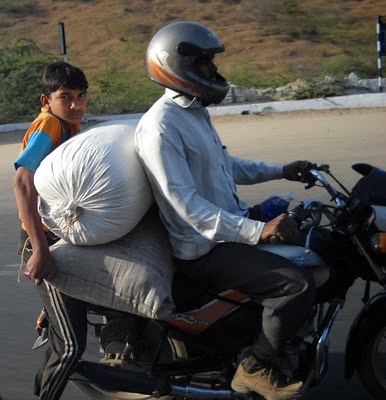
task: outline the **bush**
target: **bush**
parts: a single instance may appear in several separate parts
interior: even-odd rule
[[[97,115],[133,113],[145,112],[163,92],[163,89],[148,80],[147,76],[143,76],[129,67],[124,70],[118,68],[112,59],[105,67],[103,71],[94,78],[94,83],[98,89],[90,92],[88,110],[88,114]]]
[[[343,86],[339,84],[339,81],[333,82],[325,82],[327,81],[318,82],[314,80],[307,80],[304,85],[300,86],[294,91],[290,97],[290,100],[300,100],[316,98],[323,98],[337,96],[342,94],[344,90]]]
[[[11,47],[0,50],[0,124],[27,121],[32,120],[39,110],[40,104],[39,100],[41,92],[41,78],[44,67],[57,59],[51,55],[42,53],[33,41],[23,39],[19,39]]]

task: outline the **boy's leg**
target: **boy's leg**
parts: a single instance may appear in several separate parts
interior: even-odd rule
[[[54,400],[59,399],[66,386],[69,377],[85,349],[87,336],[87,319],[86,315],[87,307],[86,303],[65,295],[46,282],[45,282],[38,288],[44,304],[49,322],[49,344],[50,348],[47,351],[44,362],[35,379],[34,392],[41,400]]]
[[[33,393],[41,399],[50,400],[54,400],[59,399],[66,385],[73,368],[82,355],[86,347],[87,333],[87,304],[79,300],[70,297],[62,293],[45,281],[38,288],[38,290],[43,302],[49,322],[48,332],[49,336],[48,348],[46,351],[43,362],[38,372],[35,377]],[[21,228],[18,254],[22,255],[24,262],[27,263],[32,254],[32,248],[26,231]],[[45,233],[47,241],[50,246],[61,239],[49,231]]]

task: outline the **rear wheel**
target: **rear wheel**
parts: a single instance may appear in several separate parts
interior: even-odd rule
[[[106,390],[93,383],[78,381],[71,381],[77,388],[80,391],[90,399],[97,400],[145,400],[149,399],[156,400],[151,396],[138,393],[121,392]],[[160,333],[157,328],[153,326],[145,331],[141,348],[135,359],[138,363],[149,363],[153,358],[160,339]],[[187,358],[187,352],[184,343],[177,340],[168,338],[169,339],[163,341],[162,347],[160,350],[160,361],[165,362],[181,358]],[[167,400],[171,399],[170,395],[159,398],[162,400]]]
[[[361,343],[362,349],[362,353],[359,365],[358,366],[358,373],[362,382],[366,388],[372,395],[375,399],[382,400],[386,399],[386,327],[385,316],[383,315],[373,318],[367,325],[367,334],[365,340]]]

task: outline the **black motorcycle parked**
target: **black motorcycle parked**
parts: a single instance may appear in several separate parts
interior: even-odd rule
[[[329,334],[339,312],[343,307],[348,290],[357,278],[366,281],[363,306],[352,325],[347,340],[345,360],[345,376],[348,380],[357,371],[364,386],[375,399],[386,400],[386,172],[366,164],[356,164],[352,168],[362,176],[350,192],[332,175],[327,165],[308,164],[303,171],[304,182],[314,181],[306,187],[321,186],[329,193],[332,201],[329,205],[313,199],[302,203],[288,213],[298,224],[306,245],[271,243],[261,244],[262,248],[288,258],[305,268],[311,268],[318,291],[318,300],[312,315],[292,342],[297,344],[299,361],[296,378],[308,383],[308,387],[318,385],[327,371]],[[259,332],[261,308],[241,293],[231,290],[221,293],[202,293],[199,288],[180,281],[177,274],[178,287],[184,287],[174,295],[177,310],[169,320],[152,320],[90,305],[90,313],[103,315],[105,319],[124,317],[130,319],[130,326],[127,332],[123,363],[121,367],[114,367],[96,362],[81,360],[71,378],[76,387],[93,400],[167,398],[209,399],[260,398],[258,394],[243,394],[232,391],[230,384],[238,362],[248,355],[254,334]],[[39,321],[37,329],[40,335],[35,347],[39,347],[46,341],[44,321]],[[370,298],[370,286],[375,283],[380,292]],[[101,323],[93,325],[98,336],[105,325]],[[332,179],[339,187],[339,191],[330,183]]]

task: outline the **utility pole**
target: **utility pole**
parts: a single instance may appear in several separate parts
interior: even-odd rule
[[[386,56],[386,40],[385,36],[386,32],[386,16],[378,16],[377,29],[377,43],[378,61],[378,65],[379,79],[378,77],[379,85],[379,92],[381,93],[383,92],[383,88],[382,61],[382,56]]]
[[[61,55],[63,55],[64,62],[67,62],[67,52],[66,45],[65,30],[63,21],[58,23],[59,36]]]

